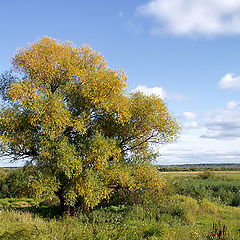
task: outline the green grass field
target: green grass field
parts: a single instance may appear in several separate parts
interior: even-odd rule
[[[162,173],[168,182],[163,194],[159,198],[157,202],[150,202],[128,206],[123,205],[98,208],[94,209],[88,216],[81,212],[77,217],[61,217],[57,216],[58,206],[42,206],[36,207],[35,202],[29,199],[0,199],[1,212],[0,213],[0,239],[77,239],[127,239],[131,240],[137,239],[192,240],[215,239],[236,240],[240,239],[240,171],[236,172],[223,172],[221,171],[212,173],[206,177],[202,176],[203,172],[174,172]],[[9,202],[6,204],[1,204],[1,202]],[[219,235],[225,230],[224,235]],[[239,203],[237,200],[239,196]]]

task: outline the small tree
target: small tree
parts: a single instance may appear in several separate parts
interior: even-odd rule
[[[23,168],[16,168],[18,169],[14,169],[9,172],[0,186],[0,196],[3,197],[7,198],[12,197],[16,198],[25,197],[29,197],[30,193],[28,187],[27,180],[27,176],[26,176]]]
[[[1,76],[1,94],[5,103],[0,112],[0,125],[1,147],[3,153],[16,159],[23,158],[28,160],[29,178],[31,185],[36,191],[38,197],[50,197],[56,194],[59,198],[63,209],[77,211],[80,207],[87,209],[92,208],[112,194],[114,188],[121,186],[130,187],[134,177],[133,170],[142,167],[151,160],[151,152],[150,143],[167,143],[176,139],[179,129],[176,119],[170,116],[167,107],[161,98],[154,96],[147,96],[139,92],[125,95],[124,90],[126,86],[126,76],[123,71],[110,69],[102,56],[87,46],[76,48],[69,42],[62,43],[48,37],[43,37],[42,39],[18,51],[12,59],[13,69]]]

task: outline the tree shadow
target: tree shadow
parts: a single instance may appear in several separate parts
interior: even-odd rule
[[[39,216],[43,218],[51,219],[55,218],[57,219],[62,217],[62,212],[60,206],[52,205],[53,206],[49,205],[51,206],[36,206],[26,207],[22,207],[14,208],[17,210],[23,212],[27,212],[35,216]]]

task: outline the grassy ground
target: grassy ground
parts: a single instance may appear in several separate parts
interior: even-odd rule
[[[224,186],[239,186],[240,172],[226,172],[228,173],[217,172],[213,179],[212,177],[205,179],[199,178],[199,173],[194,172],[195,175],[178,172],[174,173],[170,173],[172,179],[168,189],[158,202],[131,206],[114,206],[93,210],[89,217],[82,213],[77,217],[71,218],[57,216],[58,208],[53,206],[48,206],[34,207],[34,201],[27,199],[0,199],[0,205],[2,200],[9,203],[1,208],[0,217],[0,239],[18,240],[19,239],[78,239],[125,239],[133,240],[137,239],[190,240],[217,239],[236,240],[240,240],[240,207],[230,206],[214,198],[211,199],[211,192],[204,196],[206,188],[199,189],[204,192],[202,196],[194,197],[194,191],[190,191],[194,186],[197,190],[198,185],[209,186],[214,183],[220,189]],[[178,184],[185,186],[186,192],[176,192],[180,189]],[[220,234],[225,229],[224,236],[217,238],[216,234]],[[22,204],[26,201],[26,205]],[[223,191],[218,193],[223,194]]]
[[[164,206],[139,206],[139,205],[128,207],[121,206],[95,210],[90,217],[82,214],[74,218],[44,218],[39,214],[37,215],[30,212],[11,210],[2,210],[0,216],[0,239],[7,239],[11,240],[18,239],[110,239],[163,239],[167,240],[188,239],[218,239],[216,238],[210,238],[212,230],[213,223],[217,224],[217,230],[223,229],[224,224],[227,229],[226,239],[239,239],[239,223],[240,209],[238,208],[217,205],[210,202],[208,200],[198,201],[190,197],[175,195],[166,201]]]

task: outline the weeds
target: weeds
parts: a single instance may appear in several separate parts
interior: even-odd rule
[[[39,204],[30,199],[0,199],[0,204],[4,205],[0,213],[0,240],[4,239],[15,240],[21,239],[42,240],[54,239],[58,240],[67,239],[75,240],[79,239],[94,240],[117,239],[121,240],[144,239],[179,240],[185,239],[208,240],[235,240],[240,239],[239,234],[239,222],[240,210],[239,208],[222,205],[220,200],[216,202],[210,201],[212,192],[203,192],[208,189],[202,186],[214,186],[218,189],[223,189],[227,186],[232,186],[231,190],[239,187],[234,182],[215,178],[215,184],[212,178],[206,179],[194,178],[190,178],[184,181],[187,184],[184,186],[182,180],[181,184],[175,184],[170,195],[170,183],[169,190],[165,189],[165,194],[160,195],[151,201],[130,205],[121,204],[100,206],[92,211],[89,216],[81,212],[77,217],[62,217],[58,214],[59,210],[58,206],[50,205],[46,202]],[[197,193],[203,189],[201,197],[194,197],[189,194],[176,194],[177,187],[182,187],[177,191],[181,191],[185,188],[185,193]],[[227,183],[223,186],[216,186],[223,183]],[[216,224],[220,218],[222,223]],[[30,206],[24,205],[24,202]],[[203,198],[206,194],[207,198]]]

